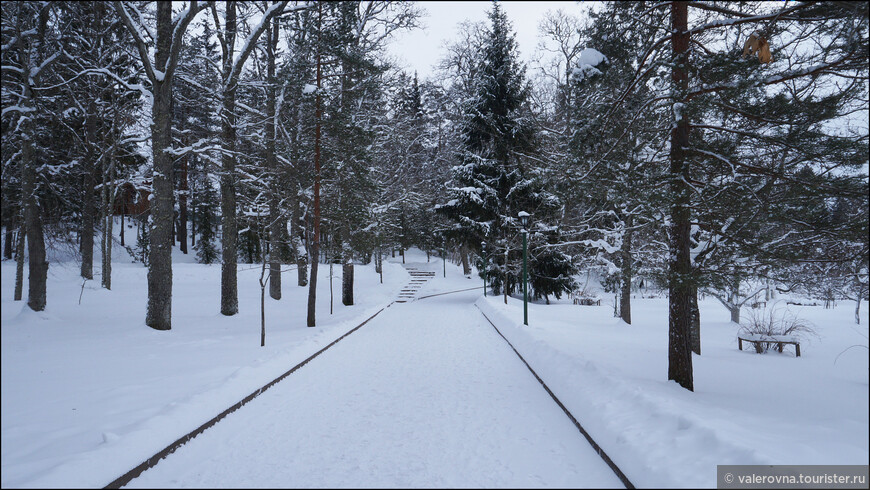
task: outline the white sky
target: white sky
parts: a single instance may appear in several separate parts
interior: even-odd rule
[[[486,13],[491,9],[492,1],[423,1],[416,4],[428,13],[421,19],[426,28],[398,34],[389,46],[388,51],[398,58],[400,66],[405,66],[409,72],[417,71],[421,79],[429,76],[434,72],[433,67],[444,53],[442,48],[445,42],[454,38],[458,24],[467,19],[473,21],[487,21]],[[560,9],[580,17],[585,7],[574,1],[501,1],[500,5],[512,22],[522,60],[529,66],[537,44],[537,26],[546,11]]]

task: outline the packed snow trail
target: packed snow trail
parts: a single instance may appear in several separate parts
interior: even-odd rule
[[[130,487],[616,487],[623,486],[512,351],[471,304],[480,292],[472,291],[392,305],[357,332],[332,347],[316,359],[176,451],[130,483]]]

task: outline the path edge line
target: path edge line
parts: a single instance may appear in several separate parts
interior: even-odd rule
[[[622,471],[600,446],[582,426],[574,416],[558,398],[511,343],[499,330],[496,326],[476,303],[475,306],[499,335],[506,342],[555,402],[559,406],[602,459],[620,480],[627,489],[634,489],[636,488]]]
[[[437,293],[418,297],[413,300],[415,301],[420,300],[437,296],[462,292],[480,289],[483,287],[480,286],[475,287],[463,289]]]
[[[168,456],[192,439],[212,426],[231,413],[237,410],[303,366],[340,341],[363,326],[394,303],[391,302],[358,325],[330,343],[289,370],[255,391],[192,431],[186,434],[104,487],[104,489],[119,489],[140,475],[148,469],[157,465],[159,461]]]

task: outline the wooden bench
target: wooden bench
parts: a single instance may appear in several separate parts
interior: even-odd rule
[[[599,299],[580,297],[573,297],[573,305],[584,305],[591,306],[593,305],[600,306],[601,299]]]
[[[763,353],[762,344],[764,343],[771,344],[777,344],[778,352],[783,353],[783,344],[791,344],[795,346],[796,357],[800,357],[800,344],[798,339],[792,336],[772,335],[759,335],[749,334],[745,335],[738,335],[739,350],[742,351],[743,341],[753,343],[757,353]]]

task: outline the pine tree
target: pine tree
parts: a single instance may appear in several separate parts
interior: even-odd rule
[[[669,15],[670,24],[650,23],[657,30],[654,42],[634,46],[633,79],[596,123],[604,128],[627,118],[630,127],[646,112],[655,115],[646,131],[656,139],[669,171],[659,193],[651,194],[651,203],[667,220],[669,232],[667,282],[669,289],[669,378],[692,391],[691,326],[699,272],[708,283],[737,284],[733,276],[743,279],[747,271],[735,266],[744,263],[773,271],[790,262],[836,260],[809,243],[820,238],[837,236],[824,221],[811,215],[795,218],[796,201],[812,197],[858,196],[866,192],[866,179],[858,169],[867,158],[866,134],[848,134],[830,123],[866,106],[866,86],[856,81],[867,77],[867,8],[866,4],[804,3],[781,5],[756,3],[721,6],[702,3],[673,2],[649,7],[649,16]],[[768,41],[773,56],[742,57],[740,47],[761,37]],[[631,102],[633,93],[649,90],[649,94]],[[631,118],[619,117],[627,107]]]

